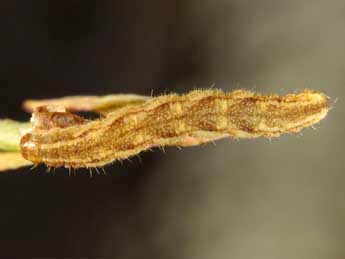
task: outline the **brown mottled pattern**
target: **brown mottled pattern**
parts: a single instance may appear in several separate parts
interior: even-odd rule
[[[275,95],[262,95],[240,90],[228,93],[217,90],[198,90],[182,96],[170,95],[154,98],[141,105],[122,109],[109,114],[103,119],[61,128],[56,127],[48,129],[35,128],[21,138],[21,149],[23,157],[35,163],[45,163],[49,166],[82,167],[98,167],[103,166],[116,160],[125,159],[151,147],[176,145],[181,146],[192,146],[225,137],[242,138],[250,138],[262,136],[275,137],[285,133],[298,132],[303,128],[316,123],[326,116],[328,109],[327,97],[322,93],[310,90],[306,90],[298,94],[290,94],[282,97]],[[66,117],[71,117],[71,113],[65,112]]]

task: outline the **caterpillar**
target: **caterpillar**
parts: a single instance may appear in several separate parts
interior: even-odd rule
[[[35,164],[44,163],[50,167],[85,168],[102,167],[117,160],[123,160],[153,147],[170,146],[192,146],[227,137],[238,138],[277,137],[283,134],[298,132],[302,129],[317,123],[327,115],[328,109],[328,97],[320,92],[312,90],[305,90],[296,94],[288,94],[284,96],[272,95],[264,95],[242,90],[226,93],[220,90],[197,90],[183,95],[172,94],[153,98],[134,106],[124,107],[113,112],[108,113],[102,118],[90,121],[56,106],[45,106],[35,108],[32,118],[33,127],[21,137],[20,146],[22,156]]]

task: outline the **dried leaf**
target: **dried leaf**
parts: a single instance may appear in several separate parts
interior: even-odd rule
[[[150,99],[150,97],[138,95],[130,94],[113,94],[115,95],[95,96],[71,96],[53,99],[31,100],[26,100],[23,104],[23,108],[28,112],[33,112],[36,107],[50,105],[62,106],[71,111],[96,111],[100,113],[104,114],[122,107],[131,105],[135,105],[140,104]]]
[[[19,152],[0,152],[0,171],[10,170],[15,169],[26,166],[32,165],[33,164],[29,161],[25,160]]]

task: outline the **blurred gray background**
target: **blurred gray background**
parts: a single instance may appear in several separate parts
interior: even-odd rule
[[[89,178],[86,171],[80,170],[76,176],[69,177],[66,170],[60,169],[54,174],[46,174],[44,165],[32,171],[25,169],[0,174],[0,256],[139,257],[180,257],[275,258],[345,258],[345,193],[344,138],[345,28],[345,2],[337,0],[326,1],[298,0],[283,1],[209,0],[167,1],[150,0],[142,1],[1,1],[0,82],[2,86],[0,116],[26,120],[29,116],[20,110],[20,103],[27,98],[42,98],[78,94],[136,93],[143,94],[171,92],[183,93],[198,87],[215,87],[230,91],[239,87],[259,92],[284,94],[309,88],[320,90],[330,96],[333,109],[315,130],[307,129],[300,134],[288,135],[277,139],[225,140],[212,144],[180,150],[172,148],[143,153],[140,160],[136,158],[106,168],[108,175]]]

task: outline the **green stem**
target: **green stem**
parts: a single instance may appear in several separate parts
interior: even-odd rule
[[[21,136],[20,132],[24,129],[24,130],[29,128],[31,127],[31,123],[14,121],[9,119],[2,119],[4,120],[0,120],[0,152],[19,152],[20,148],[19,145]]]

